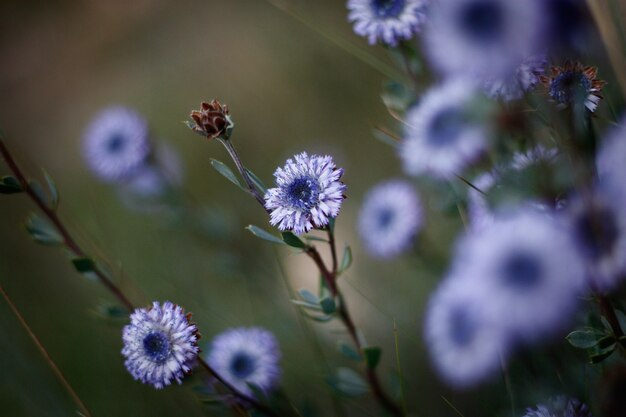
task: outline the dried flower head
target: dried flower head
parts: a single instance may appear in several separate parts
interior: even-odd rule
[[[547,76],[540,76],[541,81],[545,87],[549,96],[558,103],[559,108],[564,108],[570,105],[583,104],[590,112],[594,112],[597,107],[599,102],[602,97],[599,93],[606,83],[605,81],[597,79],[597,68],[588,66],[584,66],[579,62],[566,61],[563,66],[552,66]]]
[[[230,137],[234,124],[231,119],[229,113],[228,105],[223,105],[214,98],[210,103],[204,102],[201,103],[201,109],[192,111],[190,116],[195,123],[188,122],[188,126],[197,133],[209,139],[213,139],[219,137],[226,139]]]

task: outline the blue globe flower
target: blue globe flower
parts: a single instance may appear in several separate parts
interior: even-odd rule
[[[242,327],[228,330],[215,337],[212,342],[206,358],[211,367],[223,378],[241,392],[249,396],[255,396],[250,386],[251,384],[266,393],[275,388],[280,378],[280,368],[279,363],[281,355],[277,341],[271,332],[258,327],[247,328]]]
[[[141,168],[151,152],[151,146],[147,122],[133,110],[122,107],[110,107],[97,114],[87,128],[84,134],[84,154],[88,165],[93,172],[104,181],[113,182],[124,180]]]
[[[354,23],[354,30],[358,35],[367,37],[370,44],[381,42],[391,46],[396,46],[400,41],[410,39],[414,33],[418,32],[426,20],[426,10],[429,0],[348,0],[347,7],[350,11],[347,19]]]
[[[270,212],[270,223],[282,230],[291,230],[298,234],[305,233],[314,228],[322,228],[328,224],[329,219],[337,216],[342,204],[346,187],[340,180],[344,169],[338,169],[330,156],[307,155],[305,152],[294,156],[294,160],[288,159],[284,168],[278,168],[274,174],[278,187],[269,189],[265,196],[265,206]]]
[[[189,372],[193,363],[197,357],[199,350],[197,345],[198,333],[196,326],[189,321],[191,315],[186,315],[182,308],[170,302],[153,302],[152,307],[148,309],[138,308],[130,315],[131,323],[123,328],[123,338],[124,346],[121,354],[126,358],[125,365],[128,370],[135,379],[159,389],[170,384],[174,380],[180,384],[185,373]]]

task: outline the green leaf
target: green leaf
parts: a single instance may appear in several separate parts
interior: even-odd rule
[[[256,174],[247,168],[244,168],[247,173],[255,186],[262,194],[266,194],[267,190],[267,189],[264,184],[259,178]]]
[[[590,328],[584,328],[586,329],[576,330],[567,335],[566,338],[571,345],[577,348],[584,349],[588,349],[593,347],[597,345],[600,338],[604,336],[604,333],[596,329]]]
[[[44,170],[43,173],[47,184],[49,189],[49,191],[51,198],[51,207],[54,211],[58,208],[59,202],[59,193],[56,185],[54,181],[50,175]]]
[[[346,271],[351,265],[353,260],[352,253],[350,246],[346,245],[344,251],[341,263],[338,271],[340,274]]]
[[[625,331],[626,331],[626,314],[620,310],[619,309],[615,309],[615,313],[618,319],[618,321],[622,330]]]
[[[359,363],[363,359],[361,355],[351,346],[344,342],[339,342],[338,344],[338,348],[341,353],[348,358],[352,360],[359,361]]]
[[[334,316],[332,315],[316,315],[310,314],[306,312],[303,309],[302,313],[308,318],[318,322],[327,322],[331,320]]]
[[[355,397],[363,395],[369,391],[369,387],[363,378],[356,372],[349,368],[341,367],[337,369],[336,374],[328,378],[328,383],[339,392],[347,396]]]
[[[230,168],[225,164],[215,159],[211,158],[211,164],[216,171],[243,190],[247,192],[247,190],[240,183],[236,176]]]
[[[298,237],[294,234],[290,232],[282,232],[282,237],[284,242],[288,245],[295,248],[304,249],[307,247],[305,243]]]
[[[0,179],[0,194],[9,194],[18,193],[24,191],[20,183],[15,177],[11,176],[5,176]]]
[[[392,111],[397,112],[405,112],[408,107],[415,101],[415,94],[413,90],[405,85],[394,81],[387,81],[383,87],[383,91],[381,95],[382,100],[386,107]]]
[[[597,353],[590,355],[590,361],[592,364],[596,364],[603,361],[604,360],[610,356],[615,350],[617,345],[614,343],[602,349],[597,349]]]
[[[368,368],[375,369],[379,363],[382,354],[382,350],[378,347],[364,347],[363,350]]]
[[[45,219],[34,213],[27,218],[25,226],[27,230],[36,242],[46,245],[63,245],[64,240],[60,233],[58,233],[54,226]]]
[[[328,315],[335,313],[336,309],[336,304],[333,298],[329,297],[325,297],[320,300],[320,305],[324,313]]]
[[[72,263],[77,271],[80,273],[85,273],[94,272],[96,267],[95,263],[92,259],[88,258],[84,257],[86,258],[78,258],[72,259]]]
[[[126,309],[121,306],[114,304],[103,303],[96,307],[96,313],[103,318],[115,320],[128,319],[130,312]]]
[[[299,289],[298,292],[301,298],[306,302],[311,304],[318,305],[320,304],[319,298],[310,291],[306,289]]]
[[[254,225],[250,225],[245,228],[248,230],[254,235],[260,238],[272,243],[284,245],[286,243],[278,237]]]
[[[290,300],[292,303],[296,305],[301,307],[315,310],[322,311],[322,307],[318,304],[312,304],[305,301],[295,300]]]
[[[28,181],[30,189],[34,192],[39,200],[45,204],[47,203],[48,199],[47,195],[46,195],[42,186],[37,180],[33,179],[32,179]]]

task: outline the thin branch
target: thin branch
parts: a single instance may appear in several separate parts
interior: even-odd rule
[[[0,292],[14,314],[31,339],[63,386],[68,392],[85,417],[90,417],[92,416],[90,412],[67,380],[64,375],[56,364],[52,359],[46,349],[27,323],[2,286],[0,286]]]
[[[0,151],[10,169],[24,190],[46,216],[54,225],[63,238],[65,246],[78,257],[86,257],[86,253],[78,244],[71,235],[54,210],[51,209],[32,188],[15,160],[2,140],[0,140]],[[236,397],[245,404],[249,404],[260,412],[272,417],[280,417],[268,407],[243,393],[230,384],[207,363],[201,357],[197,357],[197,361],[206,371],[223,385]],[[130,311],[135,309],[133,304],[122,291],[107,275],[97,264],[94,269],[94,272],[107,289]]]

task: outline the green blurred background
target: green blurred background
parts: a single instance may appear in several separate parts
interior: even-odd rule
[[[342,0],[290,1],[289,8],[311,25],[265,0],[167,2],[163,0],[1,2],[2,29],[0,33],[0,121],[10,147],[29,174],[39,177],[42,166],[55,178],[61,192],[60,214],[91,254],[107,261],[135,302],[145,304],[152,300],[172,300],[193,313],[203,335],[203,348],[214,335],[232,326],[261,325],[275,332],[282,346],[283,388],[297,406],[311,405],[323,415],[334,415],[326,375],[337,366],[359,367],[337,352],[337,340],[349,341],[338,323],[310,324],[322,349],[317,349],[289,299],[285,278],[295,288],[316,288],[317,273],[309,259],[255,238],[243,228],[250,223],[268,227],[263,210],[210,167],[209,157],[227,161],[226,152],[216,143],[207,143],[180,123],[203,100],[218,98],[230,106],[235,125],[234,141],[246,164],[269,184],[273,170],[295,152],[330,153],[344,169],[349,194],[337,223],[339,246],[351,242],[356,264],[340,281],[356,321],[371,344],[384,347],[384,357],[378,371],[389,390],[397,392],[393,322],[397,322],[400,359],[410,410],[417,416],[452,416],[458,414],[443,400],[442,395],[466,415],[493,415],[507,406],[506,390],[499,383],[461,394],[442,387],[430,368],[421,337],[421,322],[425,301],[436,284],[436,275],[411,255],[387,263],[369,259],[362,249],[354,226],[364,192],[378,181],[402,175],[394,150],[372,138],[371,127],[391,121],[378,95],[385,76],[336,44],[338,38],[388,63],[384,49],[371,47],[352,33]],[[94,416],[181,416],[219,415],[220,411],[200,403],[192,388],[203,383],[201,370],[183,384],[158,391],[134,381],[122,365],[120,332],[125,320],[106,320],[96,313],[98,306],[114,301],[101,285],[77,275],[61,250],[36,245],[24,231],[23,221],[34,205],[23,195],[3,196],[0,203],[0,282]],[[101,107],[120,104],[134,107],[149,120],[155,139],[171,144],[183,157],[185,174],[184,189],[190,204],[222,225],[212,238],[184,224],[174,228],[164,216],[132,212],[120,200],[115,190],[92,177],[81,158],[81,131]],[[0,301],[0,414],[8,416],[75,416],[75,406],[4,301]],[[369,398],[341,398],[341,406],[349,416],[382,415]],[[450,235],[422,239],[415,251],[429,250],[445,254]]]

